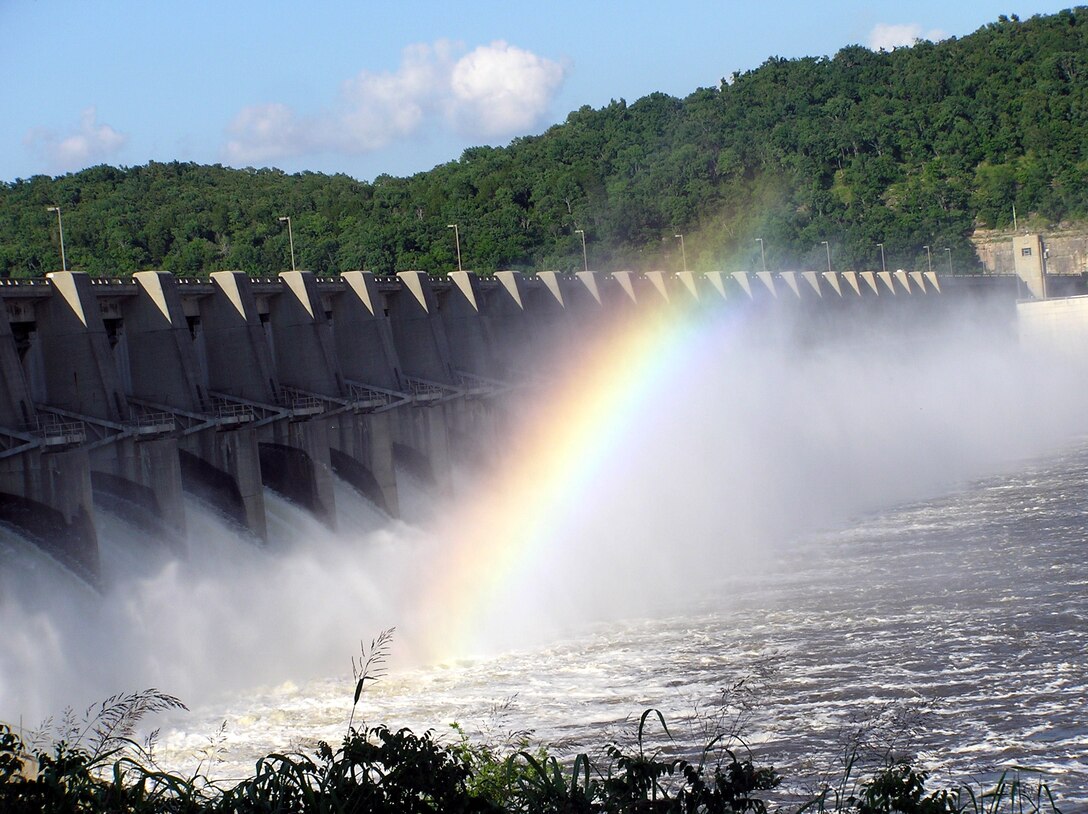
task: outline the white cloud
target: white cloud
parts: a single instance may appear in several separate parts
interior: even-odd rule
[[[332,140],[347,152],[366,152],[382,148],[397,138],[407,136],[419,130],[440,108],[453,65],[452,53],[454,46],[445,40],[432,45],[416,44],[404,49],[400,68],[395,72],[372,73],[365,71],[344,83],[341,89],[340,109],[325,122],[325,129],[336,134]]]
[[[546,114],[567,73],[562,65],[499,40],[458,57],[463,46],[447,41],[415,45],[403,50],[400,66],[394,72],[362,72],[342,84],[336,105],[307,118],[279,102],[243,108],[227,128],[229,137],[223,152],[229,163],[256,163],[313,152],[330,151],[350,154],[376,151],[399,139],[410,137],[428,128],[453,128],[462,134],[483,139],[517,135],[533,128]]]
[[[494,136],[511,134],[530,129],[546,112],[564,77],[564,68],[559,64],[501,41],[496,41],[487,46],[481,46],[457,61],[450,79],[454,102],[451,114],[460,131],[473,135]]]
[[[938,41],[947,37],[946,33],[938,29],[931,29],[925,32],[921,25],[916,23],[897,24],[879,23],[871,30],[869,37],[869,47],[873,50],[892,50],[898,47],[912,47],[917,40],[923,40]]]
[[[305,125],[297,120],[294,113],[285,105],[276,103],[245,107],[228,125],[228,133],[232,136],[225,145],[224,152],[229,162],[246,164],[263,162],[267,160],[304,152],[309,148]]]
[[[78,128],[69,134],[60,134],[44,128],[37,128],[28,132],[24,139],[25,143],[43,156],[52,171],[71,171],[102,162],[121,149],[129,138],[106,123],[98,123],[96,107],[90,105],[81,112]]]

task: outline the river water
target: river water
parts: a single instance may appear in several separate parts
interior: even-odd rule
[[[338,486],[339,533],[333,534],[270,493],[272,545],[259,551],[193,503],[188,507],[190,556],[180,560],[115,519],[104,517],[100,533],[109,590],[96,595],[13,533],[0,531],[0,718],[27,727],[70,704],[78,710],[113,693],[154,687],[181,697],[191,708],[146,722],[161,729],[157,753],[165,766],[225,778],[247,776],[261,754],[340,741],[351,714],[351,657],[383,629],[396,626],[386,676],[363,693],[355,722],[448,731],[456,721],[475,737],[497,741],[518,730],[570,754],[627,738],[643,709],[660,709],[676,741],[649,727],[660,748],[689,753],[719,728],[738,734],[758,764],[774,764],[794,790],[837,772],[847,744],[912,755],[940,779],[986,781],[1013,764],[1040,770],[1063,801],[1088,807],[1088,550],[1088,400],[1081,368],[1068,360],[1026,358],[1007,337],[954,325],[910,346],[884,336],[802,350],[747,343],[732,333],[699,336],[684,361],[659,368],[652,383],[611,399],[549,403],[512,432],[544,450],[577,433],[579,422],[607,429],[611,445],[589,444],[549,472],[506,469],[462,480],[446,502],[406,477],[402,497],[407,522],[391,520]],[[444,569],[449,562],[469,563],[452,583]]]
[[[531,730],[537,740],[577,752],[630,738],[632,723],[646,707],[663,711],[677,742],[657,744],[681,754],[702,743],[708,726],[739,731],[757,763],[777,766],[794,788],[837,771],[846,744],[857,742],[914,756],[940,780],[985,782],[1012,765],[1038,769],[1071,810],[1088,804],[1088,541],[1088,443],[1079,442],[1062,452],[1018,464],[1010,471],[979,480],[946,495],[859,518],[847,528],[805,536],[779,552],[781,566],[718,581],[680,613],[592,625],[559,643],[400,671],[368,687],[357,714],[363,721],[439,731],[456,721],[476,737],[499,742],[512,731]],[[215,746],[206,767],[223,776],[241,776],[271,747],[309,750],[321,739],[335,744],[346,730],[353,685],[347,668],[336,678],[270,687],[190,716],[164,740],[165,756],[181,765],[196,766],[194,754]]]

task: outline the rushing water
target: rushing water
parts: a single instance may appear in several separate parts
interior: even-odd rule
[[[701,720],[719,709],[723,690],[746,678],[748,691],[727,698],[758,763],[773,764],[794,781],[832,770],[851,734],[865,728],[876,734],[893,726],[897,745],[943,778],[985,778],[1013,764],[1042,770],[1066,804],[1088,804],[1088,665],[1088,551],[1085,532],[1088,509],[1088,443],[1029,463],[941,497],[862,518],[845,529],[803,537],[781,552],[781,566],[721,582],[695,600],[687,612],[660,618],[633,618],[593,627],[562,643],[398,672],[367,690],[358,711],[365,722],[442,729],[451,721],[493,738],[507,731],[532,729],[539,740],[584,748],[624,734],[626,720],[651,706],[663,712],[683,742],[699,744]],[[237,777],[273,746],[308,749],[321,739],[335,743],[345,730],[353,688],[348,667],[335,679],[273,687],[191,715],[164,739],[168,758],[194,767],[193,753],[215,743],[215,773]],[[211,738],[225,720],[221,738]]]
[[[795,785],[833,771],[847,741],[859,735],[911,753],[942,778],[988,777],[1013,763],[1043,770],[1063,800],[1088,805],[1086,630],[1088,626],[1088,443],[1082,442],[1088,407],[1079,369],[1029,361],[994,336],[953,332],[916,344],[874,341],[786,353],[728,335],[693,344],[701,363],[668,368],[636,402],[590,418],[613,431],[616,444],[586,479],[584,461],[567,461],[570,484],[548,514],[531,512],[539,483],[513,483],[508,471],[456,489],[455,511],[406,478],[401,501],[411,522],[392,521],[339,486],[340,533],[336,535],[269,493],[271,546],[259,551],[195,504],[188,505],[190,557],[178,560],[116,519],[102,518],[103,559],[111,589],[96,595],[14,534],[0,532],[0,719],[30,721],[119,692],[154,686],[183,698],[193,711],[162,716],[159,757],[168,766],[227,778],[249,774],[255,759],[269,751],[339,741],[351,712],[351,656],[382,629],[396,625],[389,676],[366,689],[355,720],[439,731],[455,721],[489,739],[518,729],[573,751],[629,736],[631,718],[651,707],[661,710],[684,748],[697,747],[712,727],[738,728],[760,764],[773,764]],[[498,586],[471,625],[475,640],[445,655],[426,640],[489,582],[486,561],[436,607],[431,602],[450,548],[469,555],[481,541],[458,526],[476,504],[482,514],[555,519],[531,567]],[[582,408],[573,402],[543,413],[512,434],[559,440]],[[500,526],[516,547],[517,524]]]

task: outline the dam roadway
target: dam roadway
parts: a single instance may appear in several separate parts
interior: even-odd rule
[[[208,280],[183,280],[165,272],[137,272],[131,280],[91,278],[81,272],[55,272],[40,280],[0,280],[0,365],[4,386],[0,406],[0,521],[10,525],[94,586],[101,582],[95,515],[109,511],[144,529],[150,538],[184,553],[186,494],[191,494],[261,542],[266,538],[264,488],[268,486],[335,528],[334,479],[338,477],[393,516],[399,513],[396,472],[405,470],[446,488],[453,463],[479,453],[501,436],[502,414],[512,387],[544,386],[569,351],[615,325],[670,312],[733,311],[811,331],[837,331],[860,315],[879,315],[886,330],[923,329],[929,317],[967,302],[998,301],[1012,324],[1020,288],[1016,277],[943,277],[929,272],[633,273],[498,272],[486,278],[459,271],[438,279],[414,270],[383,278],[360,270],[331,279],[303,271],[283,272],[275,279],[251,279],[240,272],[214,272]]]

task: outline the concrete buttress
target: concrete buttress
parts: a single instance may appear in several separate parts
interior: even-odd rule
[[[458,396],[447,337],[438,310],[438,303],[428,276],[419,270],[398,273],[400,285],[396,291],[388,293],[386,299],[393,338],[415,409],[398,411],[396,449],[400,462],[424,476],[432,476],[442,489],[448,488],[450,480],[450,453],[451,437],[457,434],[457,414],[448,405]]]
[[[210,274],[215,289],[214,294],[201,302],[200,317],[205,341],[206,365],[209,390],[258,403],[276,404],[279,396],[271,355],[248,279],[242,271],[221,271]]]
[[[90,278],[83,272],[55,272],[47,275],[55,294],[37,308],[37,331],[40,338],[45,387],[44,404],[74,413],[116,423],[127,420],[130,415],[113,358],[96,296],[92,291]]]
[[[450,284],[438,299],[439,312],[447,338],[451,363],[462,397],[450,403],[447,409],[455,414],[456,438],[460,446],[456,451],[458,457],[468,459],[487,459],[497,454],[497,406],[493,397],[504,385],[498,372],[497,354],[484,315],[485,309],[491,304],[484,298],[478,275],[468,271],[455,271],[448,275]]]
[[[319,416],[325,408],[304,394],[283,392],[268,336],[275,336],[276,326],[271,325],[268,333],[263,326],[249,279],[241,271],[212,272],[214,294],[201,302],[201,319],[205,335],[206,366],[210,390],[260,412],[263,417],[256,421],[260,482],[310,511],[329,526],[335,528],[335,512],[327,427]],[[291,330],[290,323],[301,320],[300,313],[316,314],[316,304],[310,300],[306,277],[296,275],[281,281],[281,290],[274,309],[285,323],[284,330]],[[310,340],[316,341],[318,327],[312,324],[292,333],[298,338],[308,331]],[[316,354],[312,346],[305,353],[312,362]],[[317,378],[331,374],[327,370],[316,373]]]
[[[357,489],[395,517],[400,513],[393,451],[396,427],[400,412],[407,409],[409,401],[386,310],[384,294],[379,291],[373,274],[365,271],[349,271],[341,275],[344,291],[332,299],[332,328],[335,350],[345,380],[357,408],[330,427],[334,470]],[[351,456],[346,462],[340,455]],[[357,471],[352,462],[363,468]]]
[[[481,311],[495,360],[496,367],[495,376],[506,381],[520,380],[524,378],[530,356],[537,343],[537,338],[533,332],[533,325],[526,312],[527,295],[525,278],[520,272],[507,270],[497,272],[494,276],[498,283],[485,294]]]
[[[0,372],[3,395],[0,399],[0,519],[20,529],[28,539],[93,585],[100,584],[101,574],[88,455],[80,446],[83,434],[74,432],[78,424],[39,416],[33,404],[5,307],[0,302]]]
[[[134,405],[149,410],[166,410],[180,423],[197,425],[178,432],[177,476],[181,489],[207,502],[219,512],[260,539],[265,539],[264,501],[260,483],[259,460],[255,432],[243,422],[220,425],[217,419],[218,408],[208,387],[174,276],[168,272],[149,271],[133,274],[138,294],[124,306],[125,331],[128,342],[129,377]]]
[[[88,432],[86,449],[90,465],[92,490],[95,503],[131,522],[146,533],[149,544],[180,547],[184,536],[184,511],[176,442],[171,427],[161,424],[156,427],[139,422],[141,412],[131,410],[111,345],[124,339],[107,333],[100,304],[89,276],[80,272],[58,272],[47,275],[56,294],[37,309],[37,328],[45,379],[45,409],[64,411],[63,415],[83,423]],[[160,370],[158,376],[173,375],[173,369]]]

